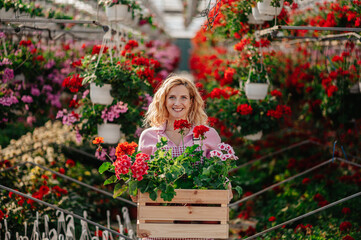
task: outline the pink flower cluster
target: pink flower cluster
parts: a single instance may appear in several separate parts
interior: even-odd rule
[[[228,159],[237,160],[238,158],[235,154],[234,150],[233,149],[229,144],[222,143],[218,144],[218,150],[214,150],[210,152],[210,156],[213,157],[219,157],[222,161],[226,161]],[[225,152],[227,153],[224,153]]]
[[[109,111],[108,108],[105,108],[102,112],[101,118],[105,121],[103,122],[111,122],[115,119],[119,118],[120,114],[120,113],[124,113],[127,112],[128,108],[127,107],[128,104],[121,101],[120,101],[115,105],[110,107]]]
[[[127,155],[122,155],[116,159],[116,160],[113,164],[115,168],[115,172],[117,179],[121,180],[120,179],[120,175],[123,174],[128,174],[129,170],[131,170],[133,177],[140,181],[143,179],[143,175],[147,174],[147,170],[149,169],[147,162],[150,158],[149,155],[142,153],[138,153],[136,156],[134,163],[132,164],[131,158]]]
[[[56,117],[58,120],[58,118],[62,118],[62,122],[64,125],[68,125],[70,126],[78,120],[79,120],[80,117],[79,114],[78,114],[73,111],[70,113],[67,112],[67,109],[62,109],[64,110],[59,110]]]

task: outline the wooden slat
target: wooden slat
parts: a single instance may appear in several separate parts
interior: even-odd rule
[[[228,238],[229,226],[227,225],[197,224],[162,224],[144,223],[146,224],[139,223],[137,229],[138,237],[153,237],[186,238],[217,238],[226,239]]]
[[[189,220],[200,221],[204,220],[205,221],[228,221],[228,207],[209,207],[187,206],[138,206],[138,220]]]
[[[171,203],[179,203],[200,204],[229,204],[228,190],[208,190],[186,189],[176,189],[176,196],[172,199]],[[149,193],[138,193],[138,202],[140,203],[147,202],[145,203],[153,202],[149,197]],[[165,201],[160,197],[160,193],[159,191],[157,199],[155,202],[160,203],[170,203]]]

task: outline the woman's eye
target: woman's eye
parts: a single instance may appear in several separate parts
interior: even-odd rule
[[[170,96],[169,99],[174,99],[175,97],[174,96]]]
[[[187,97],[185,96],[183,96],[182,99],[187,99]]]

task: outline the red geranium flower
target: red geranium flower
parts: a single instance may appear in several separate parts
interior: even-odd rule
[[[204,139],[204,134],[209,131],[209,128],[203,125],[198,125],[200,126],[196,126],[193,130],[194,136],[195,138],[199,138],[201,135]]]
[[[65,169],[64,168],[60,168],[59,171],[59,173],[64,174],[65,174]]]
[[[342,213],[346,215],[346,214],[350,214],[351,212],[350,208],[346,207],[345,206],[342,210]]]
[[[175,120],[174,123],[174,130],[180,129],[183,130],[186,128],[191,128],[191,124],[186,120],[182,119],[178,120]]]
[[[253,109],[252,108],[250,105],[246,104],[242,104],[237,107],[237,112],[241,114],[242,115],[247,115],[252,114]]]
[[[93,142],[91,143],[96,144],[104,143],[104,138],[102,137],[96,137],[94,141],[93,139]]]
[[[119,157],[123,155],[131,155],[135,152],[135,148],[139,146],[134,142],[129,143],[127,142],[122,142],[124,143],[119,143],[117,147],[116,146],[116,151],[115,155],[118,157]]]
[[[0,210],[0,221],[3,219],[5,214]]]
[[[345,231],[351,229],[352,225],[349,221],[345,221],[341,223],[339,227],[340,229],[340,231]]]
[[[272,216],[271,217],[270,216],[268,220],[269,222],[273,222],[277,219],[273,216]]]
[[[282,97],[282,93],[278,90],[273,90],[271,93],[272,96],[281,97]]]
[[[75,166],[75,162],[71,159],[67,159],[66,164],[70,167],[74,167]]]
[[[309,178],[305,178],[302,180],[302,184],[306,185],[307,184],[311,181],[310,180]]]
[[[344,237],[343,236],[342,240],[354,240],[354,238],[348,235]]]

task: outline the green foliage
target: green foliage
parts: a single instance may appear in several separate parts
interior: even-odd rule
[[[228,174],[229,170],[235,167],[235,161],[230,159],[223,161],[217,157],[212,157],[208,159],[203,156],[203,151],[198,151],[199,145],[187,147],[183,154],[175,158],[172,157],[171,150],[166,151],[162,148],[167,145],[167,139],[163,137],[157,144],[157,149],[151,159],[148,163],[148,167],[147,174],[143,175],[143,179],[139,181],[133,177],[132,172],[119,176],[124,182],[120,183],[114,175],[106,180],[104,184],[116,183],[114,190],[114,197],[118,196],[128,190],[129,194],[133,196],[137,195],[139,190],[142,194],[147,192],[152,200],[156,200],[159,192],[161,198],[165,201],[171,201],[176,194],[175,189],[222,189],[224,190],[228,188]],[[99,168],[99,173],[103,173],[107,170],[114,174],[114,166],[108,162],[104,162]],[[136,157],[137,151],[130,156],[133,163]],[[234,189],[240,193],[242,189],[239,185]]]

